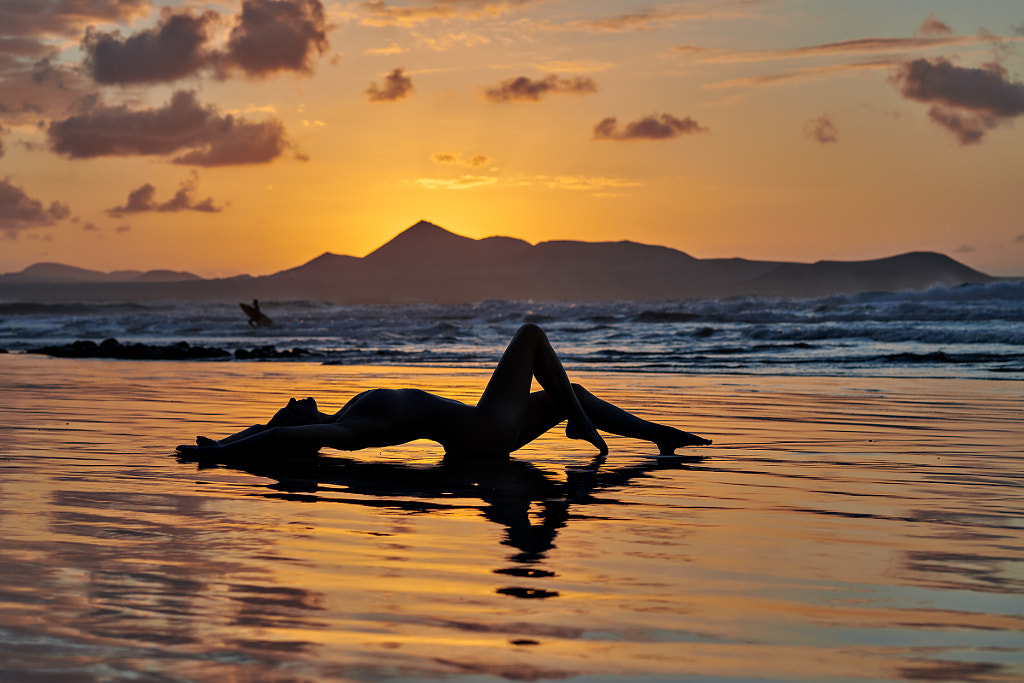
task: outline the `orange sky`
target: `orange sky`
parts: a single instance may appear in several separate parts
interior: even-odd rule
[[[687,2],[572,0],[421,0],[346,2],[323,0],[225,0],[218,2],[123,0],[41,0],[0,5],[0,272],[16,271],[38,261],[56,261],[100,270],[170,268],[210,276],[269,273],[303,263],[325,251],[362,256],[422,217],[471,238],[500,234],[527,239],[631,240],[674,247],[696,256],[806,261],[873,258],[914,250],[940,251],[991,274],[1024,275],[1024,136],[1014,120],[1024,113],[1024,5],[1000,0],[922,2],[738,0]]]

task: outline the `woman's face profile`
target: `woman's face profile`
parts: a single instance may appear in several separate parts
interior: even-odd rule
[[[277,411],[268,423],[268,426],[293,426],[309,424],[318,421],[319,413],[315,400],[310,397],[300,400],[291,398],[286,406]]]

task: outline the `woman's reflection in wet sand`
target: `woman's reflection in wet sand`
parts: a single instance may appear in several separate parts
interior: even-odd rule
[[[662,457],[640,464],[610,469],[602,468],[606,456],[598,455],[587,465],[566,467],[566,479],[562,480],[530,463],[511,458],[479,460],[463,458],[446,458],[436,465],[426,466],[366,461],[340,456],[267,459],[243,464],[237,461],[225,463],[194,457],[198,452],[178,455],[181,462],[195,462],[200,469],[225,465],[257,476],[275,480],[266,496],[320,502],[335,500],[334,495],[318,495],[322,491],[336,494],[339,486],[351,493],[369,497],[365,502],[358,497],[346,497],[344,502],[429,514],[446,508],[439,501],[455,497],[480,499],[484,518],[505,528],[503,544],[517,549],[509,558],[513,567],[496,569],[494,573],[535,578],[554,575],[538,566],[555,544],[557,535],[570,519],[570,507],[592,503],[596,491],[608,492],[659,469],[690,467],[704,458],[697,456]],[[557,597],[557,592],[511,586],[496,592],[523,598]],[[600,503],[614,502],[605,494]]]

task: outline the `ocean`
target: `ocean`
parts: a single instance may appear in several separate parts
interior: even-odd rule
[[[169,345],[181,343],[224,350],[221,360],[258,356],[260,360],[299,360],[345,365],[437,366],[467,368],[489,367],[494,363],[516,328],[526,321],[542,325],[569,370],[582,370],[729,375],[862,376],[996,379],[1024,379],[1024,281],[896,293],[881,292],[808,299],[752,297],[685,301],[568,303],[491,301],[462,305],[341,305],[308,301],[263,301],[260,308],[273,319],[274,327],[252,328],[236,303],[54,304],[0,303],[0,348],[14,353],[84,340],[98,343],[113,337],[123,344]]]

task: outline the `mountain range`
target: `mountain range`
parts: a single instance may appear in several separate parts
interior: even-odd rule
[[[338,303],[468,303],[487,299],[585,301],[604,300],[659,300],[750,295],[809,297],[869,291],[923,290],[929,287],[987,283],[996,279],[937,252],[913,252],[875,260],[803,263],[725,259],[698,259],[676,249],[630,242],[549,241],[535,244],[511,237],[468,238],[421,220],[363,258],[327,252],[300,266],[266,276],[207,279],[177,271],[123,271],[105,273],[58,264],[36,264],[20,272],[0,275],[0,301],[129,301],[162,300],[314,300]]]

